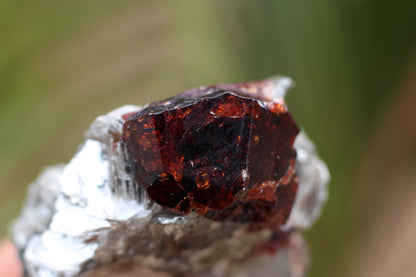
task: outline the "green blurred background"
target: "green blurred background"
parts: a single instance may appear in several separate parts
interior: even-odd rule
[[[68,162],[83,139],[83,133],[95,117],[124,104],[143,104],[176,94],[183,89],[208,84],[254,80],[277,74],[288,75],[296,81],[296,88],[288,94],[288,103],[293,115],[314,141],[331,171],[330,197],[322,217],[312,229],[306,232],[312,259],[308,276],[416,276],[416,225],[416,181],[416,83],[415,41],[416,35],[416,2],[411,0],[388,1],[382,0],[292,0],[260,1],[241,0],[159,1],[48,1],[2,0],[0,7],[0,233],[7,236],[8,223],[18,212],[28,185],[46,165]]]

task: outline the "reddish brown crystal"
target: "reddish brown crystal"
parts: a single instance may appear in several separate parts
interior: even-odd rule
[[[129,117],[123,126],[123,142],[127,148],[133,164],[137,185],[146,190],[151,199],[161,205],[181,213],[188,213],[192,211],[216,220],[230,220],[272,225],[276,226],[285,222],[290,213],[297,190],[297,179],[293,168],[296,154],[292,146],[299,130],[283,104],[269,101],[258,95],[237,90],[238,85],[224,85],[190,90],[168,100],[152,104],[143,110]]]

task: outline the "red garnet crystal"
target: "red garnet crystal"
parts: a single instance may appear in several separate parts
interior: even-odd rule
[[[288,218],[296,195],[298,183],[294,167],[296,152],[292,147],[299,130],[284,104],[266,99],[262,94],[265,81],[257,83],[230,84],[207,87],[186,91],[173,98],[152,104],[127,119],[123,128],[123,141],[131,158],[137,186],[146,190],[150,198],[155,202],[174,211],[185,214],[193,211],[215,220],[230,220],[272,226],[283,224]]]

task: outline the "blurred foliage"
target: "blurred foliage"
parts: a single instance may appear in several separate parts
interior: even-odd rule
[[[82,133],[96,116],[124,104],[143,104],[173,95],[184,89],[205,84],[254,80],[277,74],[292,76],[297,86],[288,96],[289,106],[296,119],[315,142],[323,158],[329,165],[332,175],[329,202],[320,221],[306,234],[313,259],[309,276],[342,276],[346,266],[345,260],[352,246],[372,222],[371,213],[359,210],[366,208],[365,198],[375,204],[370,208],[377,209],[377,200],[370,190],[366,190],[360,201],[351,201],[363,185],[355,180],[362,156],[371,143],[372,134],[382,115],[398,95],[394,93],[404,73],[413,49],[416,32],[416,1],[356,0],[320,0],[312,1],[302,0],[252,1],[248,0],[212,1],[79,1],[21,1],[2,0],[0,4],[0,209],[1,234],[6,234],[7,224],[18,212],[27,186],[44,166],[68,161],[82,141]]]

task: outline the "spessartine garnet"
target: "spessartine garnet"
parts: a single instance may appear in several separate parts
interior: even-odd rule
[[[284,104],[266,99],[259,93],[248,93],[247,87],[242,84],[199,88],[184,92],[173,98],[152,104],[135,114],[129,116],[124,124],[122,140],[128,151],[135,174],[136,185],[147,191],[149,197],[155,202],[169,209],[183,214],[195,212],[215,220],[229,220],[261,224],[278,225],[283,224],[288,218],[297,192],[298,182],[294,166],[296,155],[293,144],[299,130]]]

